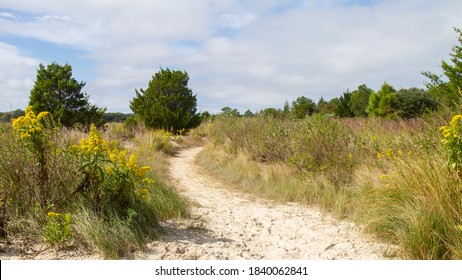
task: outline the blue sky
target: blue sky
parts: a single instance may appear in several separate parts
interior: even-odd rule
[[[427,70],[441,74],[440,66],[442,59],[448,60],[451,47],[458,42],[453,27],[462,27],[462,1],[454,0],[326,0],[247,0],[173,0],[169,1],[153,0],[114,1],[110,0],[41,0],[3,0],[0,4],[0,111],[23,108],[27,105],[30,90],[33,86],[38,65],[52,62],[69,63],[73,68],[74,79],[87,82],[84,89],[90,96],[91,102],[112,112],[130,112],[129,103],[135,94],[135,89],[145,88],[152,76],[161,67],[187,71],[190,77],[189,85],[198,98],[198,110],[216,113],[226,106],[236,108],[243,112],[248,109],[254,111],[270,107],[281,108],[286,100],[290,102],[303,95],[317,101],[321,96],[328,100],[339,96],[348,89],[353,90],[364,83],[376,91],[385,80],[397,89],[415,86],[423,88],[425,79],[420,73]]]

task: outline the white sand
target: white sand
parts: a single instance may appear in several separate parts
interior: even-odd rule
[[[397,251],[392,246],[374,242],[361,232],[353,223],[338,221],[314,208],[302,206],[295,203],[280,205],[256,199],[235,190],[211,176],[194,161],[201,148],[182,150],[177,156],[171,159],[171,177],[178,182],[178,189],[195,203],[193,210],[193,220],[169,221],[163,224],[166,232],[163,240],[150,244],[147,251],[139,258],[156,259],[383,259],[386,252]]]

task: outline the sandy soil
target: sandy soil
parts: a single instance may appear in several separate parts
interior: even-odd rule
[[[232,189],[210,175],[196,163],[195,158],[202,148],[195,148],[181,151],[177,156],[171,159],[171,176],[177,181],[178,189],[195,203],[192,220],[170,221],[163,224],[166,232],[163,240],[150,244],[147,251],[139,258],[156,259],[344,259],[382,259],[397,249],[388,245],[376,243],[360,232],[359,228],[350,222],[338,221],[316,209],[295,204],[276,204],[254,198]]]

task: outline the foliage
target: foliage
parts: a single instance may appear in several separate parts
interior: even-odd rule
[[[245,117],[249,118],[255,116],[255,114],[251,111],[249,110],[250,109],[246,110],[242,116]]]
[[[291,111],[295,118],[301,119],[308,115],[312,115],[315,111],[316,107],[316,104],[311,99],[304,96],[300,96],[296,100],[292,102],[292,107]]]
[[[68,241],[79,248],[99,253],[106,258],[119,258],[131,250],[143,250],[146,242],[158,236],[157,229],[159,220],[185,216],[188,210],[186,202],[170,187],[167,177],[167,163],[164,155],[151,149],[136,145],[131,145],[132,152],[121,150],[117,142],[107,142],[93,125],[88,136],[77,130],[49,128],[46,113],[36,114],[28,107],[26,115],[15,120],[13,125],[0,124],[0,204],[0,232],[3,238],[39,242],[44,240],[52,244],[59,244]],[[124,136],[110,127],[104,134],[111,139]],[[137,138],[145,129],[138,127],[134,134]],[[44,164],[40,164],[38,154],[43,154]],[[44,150],[37,154],[37,146]],[[33,141],[46,144],[36,145]]]
[[[14,134],[16,135],[27,150],[32,154],[36,161],[39,168],[39,173],[35,176],[40,190],[39,194],[40,198],[40,204],[43,209],[48,204],[48,194],[49,190],[47,188],[48,175],[47,168],[47,149],[46,144],[48,140],[44,131],[45,128],[43,123],[45,117],[50,113],[46,112],[41,112],[36,116],[29,105],[25,110],[25,115],[11,121],[14,130]]]
[[[349,106],[351,110],[351,111],[355,117],[366,117],[367,115],[366,109],[369,103],[369,96],[375,92],[364,84],[361,84],[363,85],[358,86],[357,90],[353,91],[350,98],[349,102]]]
[[[225,107],[221,109],[221,111],[220,115],[224,116],[228,116],[239,117],[240,115],[240,114],[239,110],[235,108],[233,109],[229,107]]]
[[[188,86],[189,77],[186,72],[177,71],[172,71],[168,69],[161,69],[155,74],[145,90],[141,89],[136,91],[136,96],[130,103],[130,107],[133,112],[143,120],[145,125],[150,128],[161,129],[175,133],[182,129],[189,129],[198,125],[200,121],[200,115],[196,113],[197,102],[196,97]]]
[[[128,118],[133,117],[133,114],[126,114],[118,112],[112,113],[114,112],[110,112],[108,113],[104,113],[103,117],[106,123],[107,122],[121,122],[121,123],[125,122]]]
[[[25,113],[23,110],[19,109],[16,110],[8,112],[0,113],[0,122],[11,122],[13,118],[14,119],[25,115]]]
[[[84,193],[90,193],[96,211],[106,215],[112,214],[114,210],[119,216],[125,217],[130,213],[126,212],[133,206],[133,203],[137,203],[145,197],[147,189],[142,185],[154,183],[150,179],[145,177],[146,173],[151,169],[148,166],[138,167],[136,161],[138,155],[132,154],[128,159],[126,150],[111,149],[110,146],[101,136],[95,125],[92,124],[90,130],[88,139],[82,139],[79,145],[74,145],[73,149],[79,162],[80,170],[86,176],[79,188],[79,192]]]
[[[428,112],[435,111],[437,107],[437,103],[432,95],[431,95],[426,91],[416,88],[412,88],[408,89],[401,89],[395,93],[398,100],[397,115],[402,118],[412,118],[419,117]]]
[[[449,153],[448,166],[451,170],[455,172],[460,178],[462,169],[462,115],[459,114],[454,116],[448,126],[441,126],[440,130],[443,136],[442,143],[443,145]]]
[[[430,72],[423,72],[422,74],[430,80],[426,85],[430,93],[434,95],[438,102],[444,105],[452,107],[456,106],[460,103],[462,88],[462,31],[457,28],[453,28],[458,35],[458,39],[459,45],[453,46],[450,55],[452,64],[449,63],[443,60],[441,65],[444,76],[448,79],[445,81],[439,76]]]
[[[336,108],[329,102],[325,101],[323,97],[321,97],[318,102],[317,106],[316,107],[316,111],[317,113],[326,115],[335,113],[334,112],[334,108]]]
[[[63,214],[52,212],[48,212],[46,221],[44,227],[43,237],[44,237],[46,241],[54,245],[58,245],[71,238],[72,236],[71,222],[72,222],[70,213]]]
[[[279,109],[273,108],[266,108],[258,112],[258,115],[269,118],[275,118],[282,119],[286,117],[287,115],[288,114]]]
[[[369,98],[369,102],[368,107],[365,109],[369,116],[374,117],[378,117],[393,118],[394,114],[399,102],[396,96],[396,90],[392,86],[385,82],[381,87],[381,89],[376,93],[372,93]]]
[[[344,93],[343,94],[343,95],[336,100],[334,102],[335,106],[334,108],[334,112],[337,116],[342,117],[342,118],[353,117],[353,113],[350,107],[350,100],[352,95],[353,94],[348,91]]]
[[[31,91],[30,96],[29,105],[32,106],[34,112],[38,112],[47,111],[65,127],[71,127],[78,123],[88,127],[92,122],[101,127],[104,123],[103,115],[105,110],[90,104],[88,95],[82,92],[82,88],[85,86],[85,82],[79,82],[72,77],[72,67],[68,64],[62,65],[54,62],[46,66],[40,64],[37,73],[35,84]]]

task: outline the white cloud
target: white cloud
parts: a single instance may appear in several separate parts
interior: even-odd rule
[[[223,26],[226,27],[239,29],[244,27],[254,22],[257,18],[258,17],[254,14],[248,13],[250,14],[245,14],[241,15],[237,14],[225,14],[221,15],[222,23]]]
[[[17,17],[10,13],[4,12],[0,12],[0,17],[6,18],[8,19],[17,20]]]
[[[29,57],[23,54],[15,47],[6,43],[0,42],[0,104],[2,104],[1,111],[7,111],[11,109],[16,109],[20,108],[24,109],[28,102],[29,94],[34,82],[33,81],[35,77],[35,70],[39,63],[35,58]]]
[[[97,76],[87,83],[86,90],[96,104],[112,110],[128,111],[128,102],[134,95],[134,88],[146,87],[151,77],[160,66],[185,70],[191,75],[190,85],[199,96],[199,107],[218,112],[224,106],[232,105],[242,110],[248,109],[257,110],[266,107],[281,107],[285,100],[293,100],[302,95],[318,100],[321,95],[328,99],[339,96],[347,89],[353,89],[363,83],[377,90],[385,80],[396,87],[423,86],[420,72],[430,70],[439,73],[439,65],[442,59],[447,59],[452,46],[457,42],[452,27],[462,26],[462,1],[443,0],[439,1],[375,1],[366,5],[343,0],[321,1],[284,1],[280,0],[263,1],[213,0],[199,1],[178,0],[166,1],[94,1],[86,0],[74,1],[70,9],[69,2],[57,0],[29,1],[4,0],[0,6],[9,10],[0,13],[0,36],[18,36],[37,39],[86,51],[95,64]],[[2,86],[12,87],[15,80],[23,81],[24,74],[8,75]],[[29,65],[28,74],[35,72],[38,62],[33,60],[35,64]],[[26,57],[16,49],[13,60]]]

